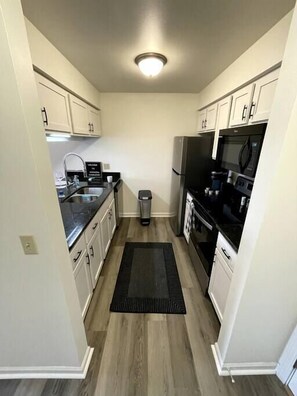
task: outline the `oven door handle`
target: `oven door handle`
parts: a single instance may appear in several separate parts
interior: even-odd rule
[[[195,216],[197,216],[200,221],[201,221],[211,232],[213,228],[213,226],[206,221],[194,208],[194,212]]]

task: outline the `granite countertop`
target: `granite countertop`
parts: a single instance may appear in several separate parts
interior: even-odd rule
[[[73,187],[73,186],[58,190],[58,191],[64,191],[65,197],[59,199],[60,203],[60,207],[67,243],[70,251],[74,245],[104,202],[109,195],[122,181],[119,179],[112,183],[103,182],[99,185],[91,185],[86,182],[81,182],[79,187]],[[100,196],[96,201],[88,203],[78,203],[62,202],[80,188],[85,186],[94,187],[104,187],[103,193]]]
[[[243,229],[243,225],[241,224],[217,224],[217,228],[219,231],[225,238],[230,244],[235,251],[238,252],[238,250],[240,243],[242,233]]]

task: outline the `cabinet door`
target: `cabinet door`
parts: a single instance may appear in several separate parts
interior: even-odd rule
[[[92,292],[91,280],[90,280],[88,264],[89,260],[85,250],[84,254],[79,262],[74,271],[74,275],[77,291],[83,318],[85,317],[89,304],[91,300]]]
[[[204,130],[207,131],[215,130],[216,125],[217,113],[217,103],[216,103],[213,105],[209,106],[206,110],[206,117],[205,126]]]
[[[290,389],[293,393],[293,395],[297,395],[297,371],[295,371],[288,384],[288,385]]]
[[[96,136],[101,136],[101,122],[100,111],[90,106],[89,107],[89,121],[91,125],[91,135]]]
[[[219,131],[228,127],[229,122],[230,112],[232,100],[232,96],[230,96],[223,99],[218,103],[217,120],[216,128],[213,147],[212,156],[213,159],[216,159],[217,150],[219,135]]]
[[[116,228],[116,224],[115,207],[115,203],[114,198],[109,207],[109,214],[110,212],[109,219],[109,227],[110,239],[112,239],[114,233]]]
[[[72,129],[68,98],[68,94],[66,91],[47,79],[40,75],[35,72],[35,78],[36,78],[38,94],[41,107],[42,114],[44,126],[46,131],[65,132],[72,133]]]
[[[84,102],[72,95],[69,95],[71,113],[72,117],[73,129],[73,134],[86,135],[90,135],[91,127],[89,120],[88,109],[88,105]]]
[[[211,274],[210,282],[208,292],[211,299],[216,312],[220,321],[222,321],[230,286],[231,283],[232,273],[230,269],[221,257],[219,252],[216,250],[214,262]]]
[[[276,88],[279,75],[279,69],[274,71],[256,81],[255,90],[253,97],[253,100],[250,113],[250,123],[255,123],[268,121]]]
[[[110,214],[109,209],[108,209],[100,221],[100,227],[101,241],[103,258],[105,258],[107,254],[109,247],[111,239],[110,236],[110,224],[109,226],[110,218]]]
[[[103,263],[103,258],[101,246],[101,241],[99,229],[93,236],[91,240],[88,245],[88,250],[90,261],[90,270],[92,285],[93,289],[94,289],[98,280],[99,276]]]
[[[200,132],[205,130],[205,126],[206,116],[206,109],[199,111],[198,114],[197,128],[197,132]]]
[[[253,96],[254,86],[256,84],[251,84],[243,88],[233,94],[233,100],[231,109],[230,122],[230,126],[238,126],[247,124],[249,120],[249,114],[252,96]]]

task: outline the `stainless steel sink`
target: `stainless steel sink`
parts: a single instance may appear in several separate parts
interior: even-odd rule
[[[100,196],[103,192],[105,188],[106,187],[83,187],[76,191],[75,195],[83,195],[87,194]]]
[[[90,194],[86,194],[86,193],[82,195],[80,194],[75,194],[66,199],[64,202],[75,203],[81,203],[79,204],[90,203],[96,201],[98,198],[99,200],[99,195]]]

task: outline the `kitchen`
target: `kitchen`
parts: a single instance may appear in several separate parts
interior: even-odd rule
[[[121,171],[126,168],[126,173],[122,173],[124,181],[129,179],[129,186],[125,185],[124,206],[128,216],[136,215],[137,209],[137,201],[134,194],[140,188],[151,188],[156,194],[153,200],[153,214],[161,216],[167,212],[167,205],[169,193],[168,189],[163,180],[168,180],[169,176],[167,171],[171,165],[171,156],[172,152],[158,152],[155,147],[168,147],[172,142],[172,137],[176,135],[180,135],[182,131],[194,131],[195,127],[195,123],[196,111],[212,102],[223,95],[225,90],[231,92],[242,84],[240,81],[234,81],[236,75],[239,80],[241,79],[236,72],[236,63],[231,69],[225,71],[225,76],[231,73],[233,78],[222,76],[222,79],[217,80],[216,92],[212,94],[211,89],[206,89],[201,91],[199,97],[195,94],[180,94],[178,97],[173,94],[158,94],[160,95],[148,94],[143,97],[141,104],[140,101],[141,94],[119,94],[113,93],[101,95],[101,105],[96,105],[105,109],[102,113],[102,119],[104,127],[102,141],[105,133],[107,134],[106,139],[106,146],[99,148],[94,146],[100,146],[100,138],[97,143],[93,139],[89,144],[87,140],[81,141],[70,141],[70,144],[65,148],[66,152],[73,151],[77,151],[78,145],[80,148],[79,153],[87,160],[94,160],[94,153],[103,163],[112,165],[112,170]],[[48,159],[48,155],[45,150],[44,143],[40,137],[36,136],[29,139],[32,149],[27,148],[25,138],[20,132],[18,141],[13,143],[19,147],[19,159],[15,158],[16,170],[12,169],[4,164],[3,168],[5,172],[10,178],[10,183],[7,179],[6,191],[10,191],[14,194],[14,188],[11,184],[11,177],[14,180],[20,180],[20,186],[25,189],[24,202],[28,210],[28,217],[26,215],[26,223],[35,227],[30,233],[38,235],[42,242],[40,249],[41,253],[44,249],[48,249],[48,252],[46,261],[50,262],[50,257],[53,257],[53,246],[60,248],[55,250],[55,254],[61,255],[59,259],[63,263],[66,259],[66,249],[65,242],[61,241],[63,237],[61,226],[61,220],[59,220],[51,202],[54,199],[52,190],[51,193],[45,182],[52,177],[52,171],[48,169],[44,164],[45,159]],[[276,329],[274,321],[272,328],[276,331],[269,335],[274,338],[273,347],[269,348],[271,355],[270,360],[265,360],[268,356],[262,355],[264,361],[273,361],[273,356],[280,355],[285,343],[289,336],[289,331],[290,325],[292,333],[292,311],[294,307],[294,298],[289,294],[291,289],[288,287],[285,300],[282,299],[278,292],[278,303],[271,304],[270,315],[276,307],[280,307],[284,301],[289,301],[286,312],[282,312],[283,326],[279,322]],[[268,70],[272,64],[277,64],[282,58],[285,41],[284,40],[282,49],[278,54],[274,53],[275,57],[270,65],[271,59],[263,48],[257,50],[264,51],[260,62],[249,62],[248,70],[244,69],[246,74],[243,78],[249,82],[254,76],[258,76],[262,70]],[[257,200],[259,207],[255,207],[256,202],[248,209],[252,216],[246,224],[246,231],[248,246],[241,245],[242,262],[249,263],[250,257],[248,248],[253,241],[247,227],[255,226],[260,213],[264,213],[267,207],[266,201]],[[67,298],[63,300],[61,295],[61,289],[58,289],[60,294],[55,295],[55,303],[53,309],[58,304],[62,312],[63,308],[65,313],[72,310],[70,303],[70,299],[75,299],[71,286],[67,280],[66,270],[62,266],[59,270],[61,279],[64,279],[66,287],[64,291]],[[140,145],[151,151],[147,151],[148,155],[148,161],[143,164],[140,176],[137,170],[131,154],[127,155],[133,148],[131,143],[139,137],[139,130],[143,130],[140,140]],[[283,130],[285,126],[289,128],[289,122],[284,118],[287,114],[287,120],[289,120],[289,116],[288,112],[291,111],[293,104],[293,97],[288,95],[292,92],[287,90],[288,85],[292,89],[292,82],[283,88],[283,92],[281,92],[286,98],[286,108],[281,107],[282,115],[282,123],[276,119],[277,115],[270,119],[272,128],[274,120],[275,130]],[[156,158],[162,166],[160,169],[160,177],[152,186],[150,176],[151,170],[150,168],[151,158]],[[43,227],[44,236],[40,236],[41,232],[38,227],[38,219],[42,218],[46,213],[51,215],[52,222],[55,222],[55,228],[51,222],[49,222],[49,229]],[[34,153],[34,162],[39,174],[34,178],[28,179],[27,174],[30,170],[30,174],[35,175],[36,171],[31,160],[27,158],[22,160],[21,156],[29,155],[31,149]],[[33,63],[35,58],[40,54],[41,60],[49,67],[50,60],[39,49],[35,54],[32,50]],[[68,356],[72,366],[76,366],[73,362],[72,353],[74,344],[70,345],[69,338],[63,348],[63,352],[66,348],[69,352]],[[263,174],[261,180],[265,179],[266,183],[260,183],[263,190],[259,190],[260,186],[258,184],[258,195],[265,194],[267,185],[271,180],[267,178],[267,174]],[[226,349],[231,356],[231,360],[226,361],[232,363],[232,358],[236,363],[235,355],[237,350],[235,347],[239,340],[233,340],[234,344],[231,343],[232,348],[228,350],[226,345]],[[249,345],[253,345],[264,353],[265,346],[259,343],[255,346],[256,334],[250,339],[250,344],[246,344],[247,350]],[[276,31],[286,37],[287,30],[282,27],[285,25],[278,25],[275,31],[272,32],[272,37],[276,38]],[[235,274],[238,278],[239,282],[236,283],[244,282],[248,274],[238,272]],[[249,332],[252,334],[260,330],[252,320],[251,320]],[[17,169],[21,169],[24,163],[32,164],[32,168],[26,167],[22,173],[15,173]],[[268,320],[267,315],[263,315],[262,331],[266,334],[267,327],[264,326],[266,320]],[[74,323],[77,319],[74,312],[71,321],[68,321],[67,326],[74,327]],[[50,270],[47,276],[51,275],[57,286],[57,273]],[[224,331],[226,339],[231,337],[232,334],[228,334],[228,330],[227,321],[224,325]],[[17,366],[24,366],[28,365],[25,361],[26,354],[24,350],[24,362],[18,362],[13,365]],[[75,348],[80,351],[79,356],[81,356],[84,345],[81,339],[79,349],[77,344]],[[56,148],[52,151],[59,150],[62,152],[56,156],[61,160],[63,156],[63,148]],[[39,126],[40,118],[33,122],[35,130],[39,130]],[[116,139],[122,137],[120,145],[113,149]],[[279,141],[274,143],[278,143],[281,149],[282,141],[282,134],[277,134]],[[17,233],[22,235],[25,231],[20,231],[27,228],[24,223]],[[37,202],[37,197],[42,198],[43,205],[46,205],[46,209]],[[34,270],[28,280],[37,277],[35,266]],[[249,324],[249,319],[253,318],[252,312],[246,316],[247,323],[245,325]],[[275,164],[274,160],[269,162],[269,168],[265,165],[266,170],[271,168]],[[230,316],[235,314],[234,307],[230,306],[229,311]],[[78,322],[75,332],[82,331],[82,326]],[[6,329],[2,339],[6,340],[9,333]],[[39,267],[40,275],[40,282],[45,275]],[[245,306],[253,294],[243,297],[246,299]],[[165,114],[170,115],[171,121],[165,120]],[[151,143],[152,137],[157,138],[158,135],[159,140],[155,140],[155,144]],[[7,226],[7,235],[14,232]],[[227,81],[227,86],[222,87],[222,80]],[[26,110],[30,112],[32,119],[35,119],[30,108]],[[237,328],[238,337],[240,336],[242,329]],[[293,281],[292,272],[290,279],[285,278],[288,282]],[[28,191],[34,192],[33,197],[28,195]],[[241,307],[242,316],[248,314],[246,313]],[[251,53],[245,56],[255,57],[254,56],[251,49]],[[14,87],[13,77],[9,82]],[[36,225],[33,226],[33,221],[36,215]],[[97,102],[89,99],[90,103],[97,104]],[[46,357],[48,352],[44,349],[43,353]],[[36,343],[38,338],[37,333],[34,338]],[[18,307],[20,302],[13,301]],[[9,148],[9,143],[5,139],[5,143]],[[267,291],[273,286],[267,285]],[[283,277],[287,276],[288,272],[286,270]],[[152,121],[151,114],[156,115]],[[70,79],[70,73],[66,73],[69,79]],[[9,122],[6,128],[10,130]],[[41,186],[42,188],[38,190],[36,186]],[[13,304],[11,309],[17,309]],[[158,124],[158,131],[154,126]],[[57,147],[59,143],[52,143]],[[290,199],[286,195],[283,199]],[[28,307],[24,307],[24,314]],[[39,348],[43,344],[39,341]],[[40,361],[40,365],[47,365]],[[6,111],[9,115],[9,106]],[[258,315],[264,314],[261,310]],[[253,279],[248,277],[250,283]],[[65,322],[67,318],[62,315]],[[118,113],[118,118],[113,115]],[[290,147],[293,151],[294,144]],[[3,256],[6,261],[8,256]],[[59,304],[56,300],[60,297]],[[7,242],[7,246],[13,246]],[[248,264],[244,268],[249,269]],[[61,302],[64,301],[64,309]],[[59,352],[55,351],[56,357]],[[27,336],[30,334],[28,328]],[[283,179],[283,183],[287,180],[288,179]],[[252,194],[256,194],[256,189]],[[45,191],[50,192],[45,195]],[[11,201],[15,197],[10,197]],[[271,255],[268,260],[272,260]],[[231,291],[236,294],[236,290]],[[67,307],[67,302],[69,305],[69,310]],[[265,64],[260,65],[261,61]],[[252,272],[256,269],[251,268]],[[2,291],[6,290],[3,286]],[[162,129],[162,135],[159,133]],[[283,230],[289,230],[287,227]],[[33,212],[34,218],[31,217]],[[69,86],[64,82],[65,86]],[[162,111],[159,109],[167,109]],[[272,143],[271,147],[275,147]],[[153,156],[149,155],[153,152]],[[31,185],[35,181],[35,185]],[[258,231],[254,233],[258,235]],[[52,60],[53,64],[56,61]],[[27,87],[24,84],[23,88]],[[276,125],[277,121],[280,124]],[[130,165],[127,168],[126,164]],[[258,172],[257,177],[260,177]],[[47,245],[44,244],[47,240]],[[10,254],[15,254],[11,251]],[[263,44],[265,44],[265,37]],[[28,100],[24,105],[30,101]],[[31,212],[29,210],[32,206]],[[288,247],[286,253],[288,254]],[[277,278],[277,271],[275,275]],[[253,282],[251,286],[253,289]],[[28,357],[30,355],[28,350]],[[253,360],[246,360],[248,362]],[[7,101],[7,107],[9,102]],[[10,216],[12,215],[10,210]]]

